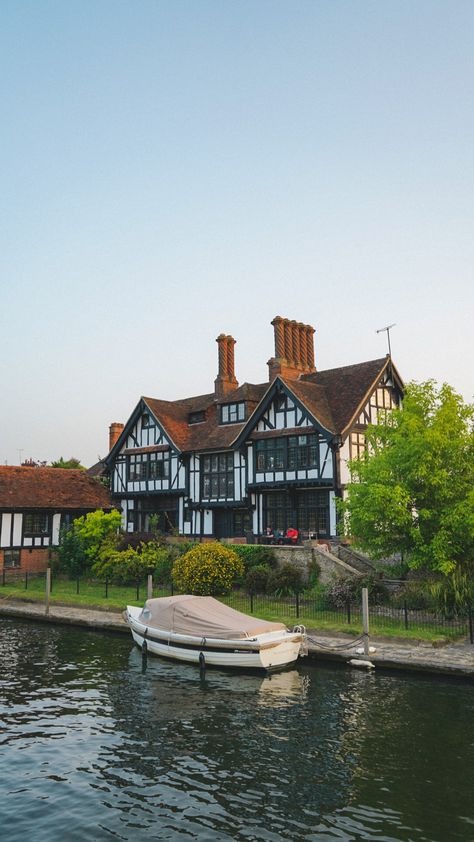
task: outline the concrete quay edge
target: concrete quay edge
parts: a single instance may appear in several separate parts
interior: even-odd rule
[[[417,641],[389,640],[370,636],[370,646],[376,650],[367,656],[375,667],[392,670],[421,672],[425,673],[474,679],[474,646],[467,641],[463,640],[440,647]],[[57,624],[84,627],[99,631],[129,634],[129,628],[121,613],[80,607],[51,604],[48,616],[43,603],[38,603],[7,599],[2,599],[0,603],[0,616]],[[309,629],[308,656],[312,659],[326,660],[349,665],[351,659],[364,659],[364,655],[356,650],[361,648],[361,642],[355,643],[347,636],[331,636],[316,629]]]

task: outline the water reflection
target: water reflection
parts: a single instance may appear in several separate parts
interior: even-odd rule
[[[203,679],[195,666],[149,658],[146,672],[142,672],[141,652],[126,638],[56,627],[0,620],[0,741],[2,830],[13,841],[33,832],[35,842],[84,839],[253,840],[320,840],[329,839],[440,840],[473,839],[474,813],[466,770],[474,758],[474,724],[471,686],[308,665],[269,676],[207,670]]]

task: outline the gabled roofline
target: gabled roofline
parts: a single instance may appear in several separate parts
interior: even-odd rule
[[[130,426],[135,423],[143,412],[145,408],[154,419],[156,423],[179,455],[182,451],[177,446],[172,437],[168,432],[162,422],[153,411],[147,402],[147,398],[142,396],[129,417],[119,437],[113,447],[103,461],[109,466],[113,459],[123,446],[129,433]]]
[[[404,390],[404,384],[402,379],[392,360],[391,356],[387,354],[385,361],[361,400],[349,421],[341,431],[342,438],[345,438],[355,420],[362,410],[381,376],[387,369],[390,365],[394,379],[398,380],[398,385],[402,394]]]
[[[324,425],[317,419],[313,413],[291,389],[291,388],[279,375],[270,384],[259,403],[238,436],[232,441],[231,446],[236,447],[240,446],[247,437],[249,433],[255,424],[256,417],[264,412],[270,404],[272,398],[277,391],[282,391],[294,400],[298,407],[312,419],[315,426],[322,432],[329,434],[332,439],[336,435],[335,431],[331,430]]]

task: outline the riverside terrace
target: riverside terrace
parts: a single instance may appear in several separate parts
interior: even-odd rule
[[[308,629],[317,629],[325,634],[347,634],[358,636],[362,629],[362,614],[360,601],[347,601],[339,607],[330,606],[324,598],[302,592],[283,597],[264,594],[250,594],[237,590],[220,599],[237,610],[267,619],[285,622],[289,626],[302,622]],[[439,612],[413,608],[391,596],[381,604],[369,606],[370,635],[422,641],[432,646],[444,646],[447,642],[465,640],[474,644],[473,613],[467,610],[463,616],[447,618]],[[148,595],[169,596],[175,592],[172,587],[155,585],[150,593],[148,581],[131,582],[127,585],[110,584],[107,580],[52,578],[51,597],[51,610],[67,603],[72,610],[81,609],[88,611],[97,607],[108,613],[122,610],[127,603],[142,604]],[[0,586],[0,611],[20,603],[26,611],[25,600],[32,606],[35,616],[44,612],[46,574],[8,574],[3,573]],[[474,658],[474,645],[471,652]]]

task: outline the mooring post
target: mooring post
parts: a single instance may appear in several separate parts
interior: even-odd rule
[[[363,639],[364,655],[368,658],[369,652],[369,615],[368,594],[368,590],[365,586],[362,590],[362,607],[363,629]]]
[[[51,569],[49,566],[46,571],[46,576],[45,599],[45,615],[48,616],[49,614],[50,597],[51,589]]]
[[[147,583],[147,598],[150,599],[153,597],[153,576],[152,574],[148,574]]]

